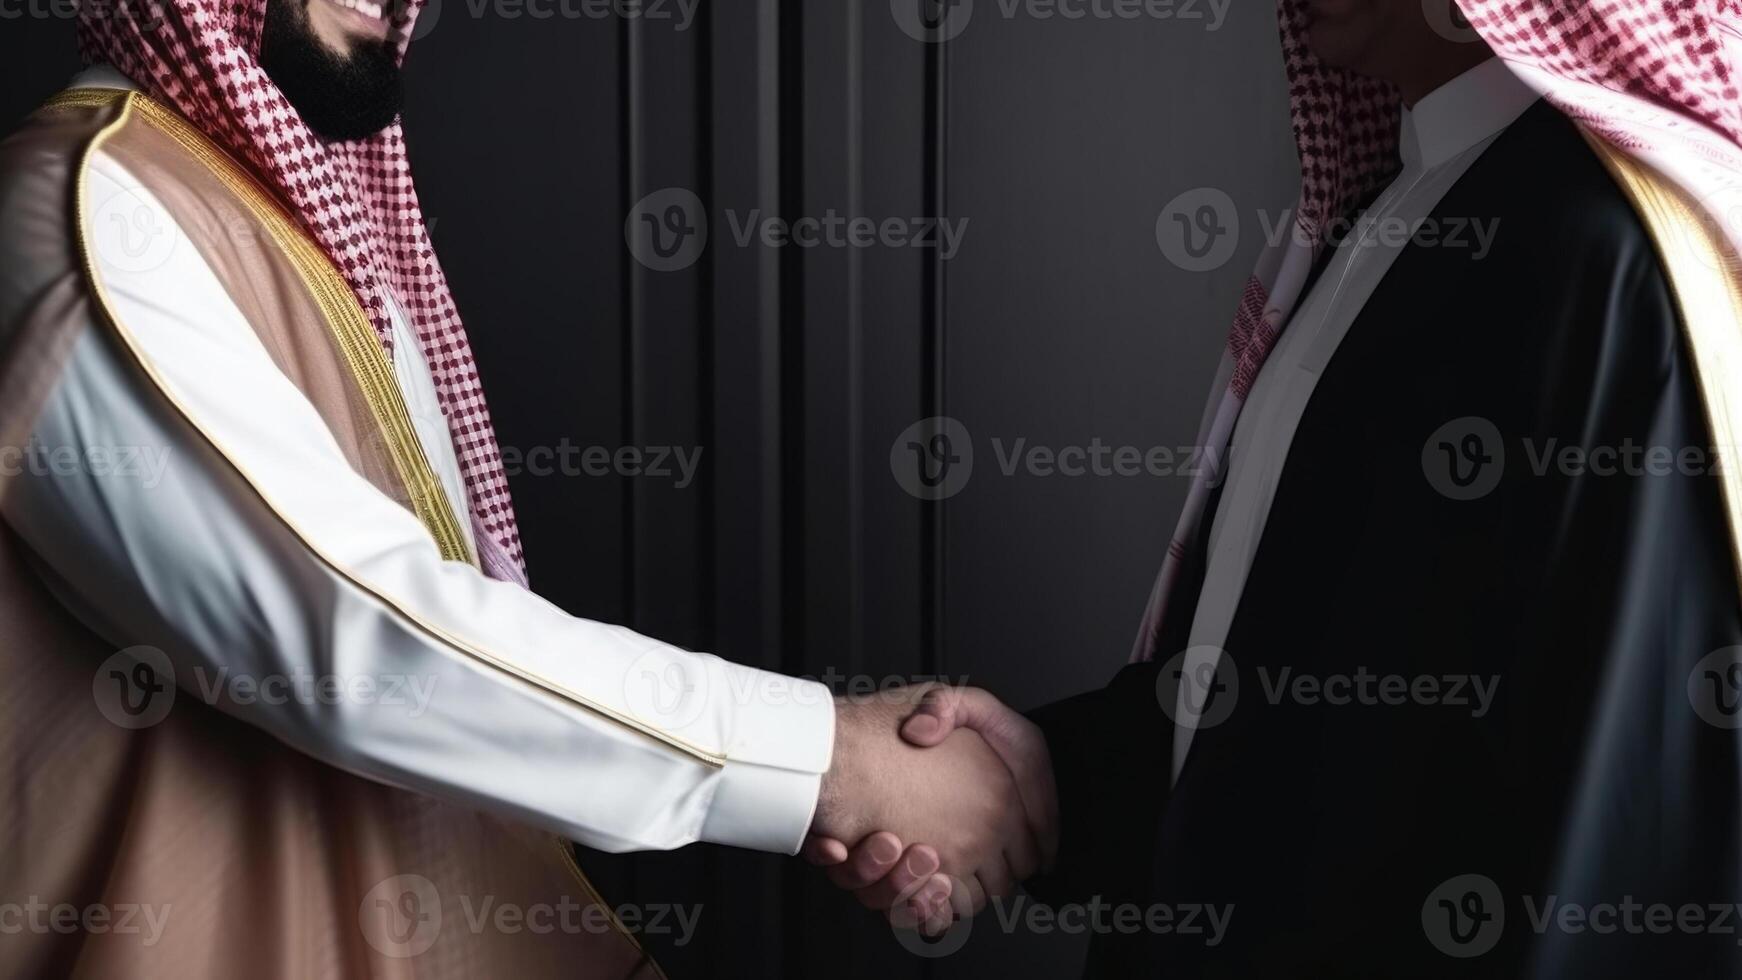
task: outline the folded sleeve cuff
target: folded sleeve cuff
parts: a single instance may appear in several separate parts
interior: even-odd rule
[[[822,773],[805,773],[740,763],[729,763],[718,777],[718,786],[701,832],[701,839],[706,842],[788,855],[797,854],[813,820],[822,778]]]
[[[727,759],[701,832],[704,841],[791,855],[798,851],[813,821],[822,779],[831,762],[834,739],[835,709],[832,693],[823,684],[720,661],[734,705]]]

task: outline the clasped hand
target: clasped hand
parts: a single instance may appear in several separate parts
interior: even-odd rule
[[[1033,724],[983,690],[931,685],[838,702],[835,760],[825,779],[805,856],[871,909],[890,912],[893,920],[929,933],[943,932],[954,919],[977,913],[989,899],[1009,895],[1017,883],[1050,866],[1057,849],[1058,804],[1045,740]]]

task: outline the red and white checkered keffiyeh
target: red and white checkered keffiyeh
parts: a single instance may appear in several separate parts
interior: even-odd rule
[[[277,190],[342,272],[373,321],[384,346],[391,347],[389,295],[404,309],[428,359],[465,479],[481,565],[492,577],[526,584],[522,551],[501,456],[467,336],[430,240],[413,182],[400,123],[365,141],[326,144],[311,131],[257,62],[268,0],[147,0],[147,2],[81,3],[79,26],[80,47],[86,61],[109,63],[252,168]],[[393,27],[402,57],[423,0],[393,3]]]
[[[1629,154],[1649,164],[1691,194],[1736,250],[1742,248],[1742,108],[1733,71],[1742,57],[1742,0],[1456,0],[1472,28],[1524,80],[1561,111]],[[1400,100],[1390,87],[1323,65],[1307,47],[1310,0],[1279,0],[1279,14],[1303,184],[1294,235],[1264,254],[1237,311],[1220,377],[1199,436],[1207,462],[1196,477],[1158,577],[1133,652],[1133,661],[1154,659],[1170,603],[1198,549],[1209,498],[1222,477],[1227,447],[1242,405],[1295,305],[1321,247],[1325,225],[1377,189],[1397,167]]]

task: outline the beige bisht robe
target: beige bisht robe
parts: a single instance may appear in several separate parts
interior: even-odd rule
[[[0,879],[0,976],[159,977],[644,977],[659,972],[585,882],[565,843],[470,810],[359,778],[313,760],[204,704],[179,708],[160,724],[133,732],[106,719],[94,694],[99,665],[117,651],[64,609],[9,530],[0,542]],[[0,445],[19,447],[79,332],[96,323],[121,350],[130,349],[126,327],[111,316],[81,231],[82,173],[99,146],[149,186],[183,227],[232,227],[241,222],[270,232],[242,248],[232,235],[195,236],[204,256],[283,371],[318,409],[356,470],[418,515],[451,560],[470,560],[467,538],[418,447],[388,363],[361,308],[325,256],[247,172],[167,109],[136,93],[77,89],[50,102],[0,148],[0,214],[9,201],[61,201],[66,220],[31,228],[7,228],[41,259],[0,274],[40,277],[22,294],[36,297],[20,316],[0,317]],[[473,925],[485,902],[564,914],[580,928],[538,931]],[[243,480],[214,447],[211,470]]]

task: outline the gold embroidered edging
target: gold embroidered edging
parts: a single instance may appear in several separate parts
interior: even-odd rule
[[[159,393],[193,430],[245,481],[275,518],[301,541],[310,554],[341,579],[375,598],[405,622],[438,643],[616,725],[682,753],[708,768],[723,768],[727,760],[725,754],[711,752],[519,666],[457,636],[417,615],[408,605],[380,589],[329,556],[292,519],[180,399],[115,312],[115,308],[99,274],[84,224],[88,198],[87,177],[91,161],[104,144],[127,123],[140,101],[125,92],[126,98],[109,100],[120,107],[119,112],[94,135],[78,157],[74,193],[74,227],[82,273],[103,319]]]
[[[1742,269],[1737,268],[1730,245],[1716,241],[1709,221],[1690,204],[1682,191],[1654,169],[1611,145],[1582,125],[1580,131],[1635,208],[1652,239],[1671,284],[1718,457],[1733,560],[1742,583],[1742,460],[1736,459],[1740,418],[1729,393],[1742,390]]]
[[[73,89],[49,101],[48,106],[100,107],[124,100],[148,124],[176,141],[245,204],[279,247],[315,299],[385,439],[385,447],[416,514],[430,532],[445,559],[475,564],[465,533],[442,486],[433,473],[375,329],[350,288],[321,249],[271,195],[237,163],[173,111],[146,96],[117,89]]]
[[[43,104],[42,109],[47,110],[72,107],[85,108],[106,108],[114,104],[127,94],[127,90],[110,88],[92,87],[65,90],[53,96]]]

